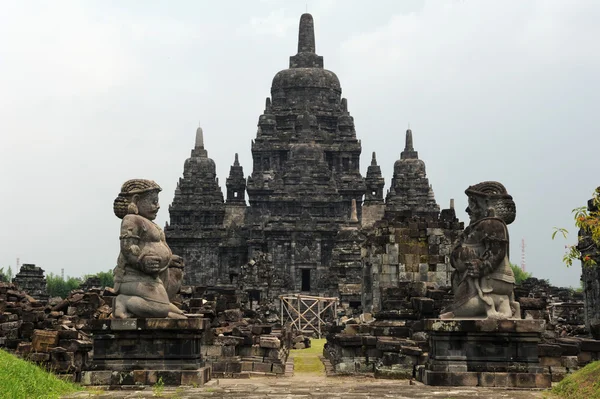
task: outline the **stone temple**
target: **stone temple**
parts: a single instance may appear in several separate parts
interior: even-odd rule
[[[202,128],[197,129],[195,146],[184,165],[183,177],[178,182],[173,202],[169,208],[171,222],[164,228],[171,250],[185,259],[185,284],[206,286],[229,285],[241,288],[257,301],[272,293],[296,292],[342,297],[343,302],[356,306],[360,305],[364,281],[382,280],[391,282],[403,278],[427,281],[435,277],[428,272],[448,263],[439,252],[439,237],[445,234],[442,227],[460,231],[453,209],[442,211],[446,223],[439,224],[440,210],[425,174],[425,165],[414,149],[411,130],[406,132],[406,147],[395,165],[391,187],[384,200],[384,181],[374,153],[365,178],[360,173],[361,142],[357,138],[353,119],[336,74],[324,68],[323,58],[315,52],[314,21],[309,13],[300,18],[297,54],[290,57],[289,68],[278,72],[272,80],[271,96],[266,99],[264,113],[259,116],[257,134],[251,145],[253,161],[252,172],[246,178],[236,153],[226,183],[226,198],[216,176],[216,166],[204,146]],[[419,239],[425,244],[407,244],[401,249],[384,244],[364,246],[368,234],[389,234],[389,224],[400,223],[416,243]],[[386,261],[379,266],[367,268],[375,275],[363,277],[366,254],[370,266],[376,257],[384,254]],[[431,247],[428,234],[438,234]],[[369,288],[368,295],[373,296],[373,290]],[[403,273],[399,263],[405,264]]]

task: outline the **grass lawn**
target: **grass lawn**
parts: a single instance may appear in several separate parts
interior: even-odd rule
[[[0,398],[23,399],[36,399],[40,398],[49,399],[58,398],[62,395],[81,390],[77,385],[61,380],[52,374],[44,370],[32,363],[22,360],[11,354],[0,349]]]
[[[600,360],[587,365],[583,368],[565,378],[559,383],[551,389],[549,397],[553,398],[574,399],[600,399]]]
[[[290,351],[290,358],[292,358],[294,362],[294,373],[324,374],[325,370],[323,363],[320,360],[318,356],[323,354],[323,349],[326,339],[312,339],[310,348]]]

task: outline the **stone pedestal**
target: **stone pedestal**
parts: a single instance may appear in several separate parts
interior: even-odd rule
[[[422,380],[426,385],[445,386],[468,386],[538,388],[545,388],[551,386],[551,377],[539,363],[538,348],[545,321],[541,320],[518,320],[468,319],[452,320],[426,319],[425,328],[429,335],[430,345],[429,360],[420,374]]]
[[[122,319],[90,320],[89,325],[93,338],[93,356],[91,370],[82,372],[82,385],[104,385],[115,386],[138,385],[154,385],[161,379],[164,385],[202,385],[210,379],[211,369],[205,365],[200,349],[203,332],[211,327],[209,319],[198,318],[182,319],[150,318],[146,319]]]

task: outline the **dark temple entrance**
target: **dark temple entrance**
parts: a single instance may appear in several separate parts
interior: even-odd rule
[[[310,291],[311,288],[310,283],[310,269],[302,269],[302,280],[301,291]]]

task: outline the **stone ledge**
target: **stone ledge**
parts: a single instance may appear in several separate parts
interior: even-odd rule
[[[529,319],[525,320],[511,319],[500,320],[498,319],[449,319],[445,320],[439,319],[424,319],[424,330],[428,332],[433,332],[442,333],[446,332],[451,333],[459,332],[470,333],[476,332],[487,333],[491,332],[508,333],[542,333],[545,329],[545,320],[533,320]]]
[[[422,378],[422,382],[431,386],[466,386],[497,387],[524,388],[547,388],[551,387],[551,375],[538,373],[515,373],[473,372],[442,372],[427,370],[423,370]]]
[[[81,384],[87,386],[102,386],[117,387],[136,386],[141,387],[155,384],[162,379],[163,385],[172,386],[186,385],[190,386],[203,385],[211,379],[211,367],[203,367],[196,370],[145,370],[123,371],[98,370],[92,371],[82,371]]]
[[[161,330],[196,331],[202,331],[210,328],[210,320],[203,318],[173,319],[165,318],[139,318],[135,319],[115,319],[89,320],[86,327],[94,332],[98,331],[102,332],[117,331]]]

